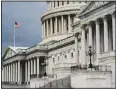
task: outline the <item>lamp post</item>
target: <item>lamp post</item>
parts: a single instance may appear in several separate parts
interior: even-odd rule
[[[92,46],[87,47],[89,48],[88,53],[86,50],[86,55],[89,56],[90,56],[90,63],[88,68],[91,68],[92,71],[93,66],[91,60],[91,56],[95,53],[93,52],[92,51]]]

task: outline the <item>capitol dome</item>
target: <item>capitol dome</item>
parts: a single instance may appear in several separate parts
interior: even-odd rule
[[[42,42],[38,44],[45,44],[52,41],[58,41],[62,39],[66,38],[72,35],[73,35],[73,30],[71,26],[71,25],[74,21],[74,17],[77,15],[80,10],[80,8],[86,4],[85,2],[81,2],[69,1],[49,1],[47,2],[48,6],[48,9],[46,13],[41,17],[42,25]]]

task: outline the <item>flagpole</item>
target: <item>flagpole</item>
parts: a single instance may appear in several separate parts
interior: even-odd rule
[[[14,48],[15,46],[15,22],[14,24]]]

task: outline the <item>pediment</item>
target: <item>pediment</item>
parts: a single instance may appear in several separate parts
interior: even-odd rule
[[[87,13],[92,11],[96,9],[101,6],[106,5],[104,4],[108,3],[108,1],[104,1],[100,2],[102,1],[98,2],[100,1],[97,2],[93,1],[89,3],[80,11],[79,16],[80,16]]]
[[[3,57],[3,59],[9,58],[10,57],[14,55],[15,54],[17,53],[13,50],[9,48],[7,48]]]

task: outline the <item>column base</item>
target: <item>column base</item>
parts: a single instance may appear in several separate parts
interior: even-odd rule
[[[21,82],[17,82],[17,84],[21,84]]]
[[[30,81],[28,81],[27,84],[30,84]]]

